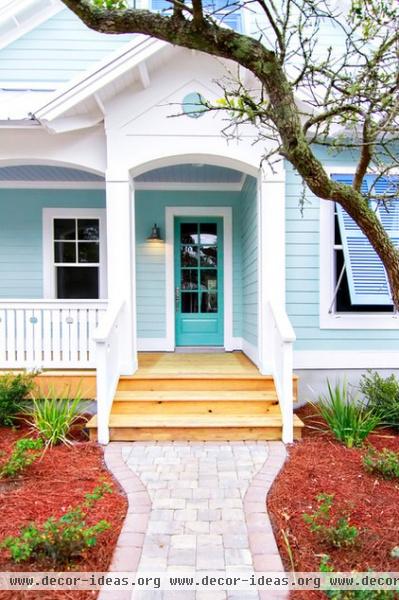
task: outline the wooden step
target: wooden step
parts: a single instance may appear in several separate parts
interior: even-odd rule
[[[225,401],[176,401],[120,401],[114,400],[112,407],[112,414],[138,414],[142,415],[146,414],[169,415],[198,415],[203,414],[226,415],[264,415],[270,413],[275,409],[280,410],[277,401],[273,402],[257,401],[237,401],[233,402]]]
[[[195,376],[189,375],[164,377],[166,376],[148,378],[136,377],[121,377],[118,386],[118,391],[137,391],[141,390],[150,391],[184,391],[188,390],[195,391],[239,391],[243,390],[247,391],[251,390],[258,391],[275,391],[274,381],[269,378],[258,377],[228,376],[209,376],[204,374],[203,376]]]
[[[198,416],[188,418],[184,416],[168,416],[161,418],[155,416],[119,415],[110,415],[110,440],[115,441],[172,441],[213,441],[246,440],[276,440],[281,439],[281,415],[258,417],[225,417],[221,418]],[[92,440],[96,439],[97,418],[93,417],[87,425]],[[295,439],[300,439],[301,435],[302,422],[294,416],[294,433]]]
[[[150,391],[144,390],[118,390],[115,395],[114,402],[131,402],[135,401],[146,402],[198,402],[202,401],[223,402],[240,402],[253,401],[272,402],[277,401],[277,396],[275,391],[271,390],[244,390],[240,391],[206,390],[154,390]]]

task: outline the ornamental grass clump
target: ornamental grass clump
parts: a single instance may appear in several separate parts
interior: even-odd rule
[[[43,398],[33,399],[31,408],[26,413],[32,428],[44,442],[45,446],[50,447],[59,444],[72,444],[68,436],[71,428],[77,420],[82,418],[80,411],[82,398],[79,392],[72,396],[68,386],[61,397],[55,392],[54,388],[50,388],[48,395]]]
[[[18,416],[23,410],[29,393],[33,390],[35,385],[34,380],[36,373],[30,373],[26,372],[17,374],[9,373],[0,376],[0,425],[13,426]]]
[[[347,382],[344,380],[342,383],[338,382],[333,387],[327,379],[328,393],[326,396],[320,396],[317,404],[313,404],[317,411],[325,421],[328,427],[335,437],[349,448],[356,446],[360,446],[366,438],[377,426],[380,422],[380,416],[371,411],[363,404],[359,401],[358,396],[351,395],[348,390]]]
[[[21,529],[19,535],[7,537],[0,546],[8,550],[13,561],[18,563],[30,560],[34,560],[42,564],[50,564],[54,566],[62,566],[81,558],[86,550],[95,546],[99,535],[110,528],[110,524],[103,519],[92,525],[88,525],[87,520],[91,510],[98,501],[107,493],[113,493],[110,484],[103,483],[94,489],[92,493],[86,494],[83,502],[70,510],[59,518],[50,517],[42,524],[31,523]]]
[[[378,451],[371,446],[363,457],[363,464],[366,470],[381,476],[386,479],[399,479],[399,453],[390,450],[385,447],[382,451]]]
[[[41,439],[24,438],[17,441],[15,444],[11,454],[7,460],[0,466],[0,479],[15,477],[39,458],[42,453],[43,443]]]

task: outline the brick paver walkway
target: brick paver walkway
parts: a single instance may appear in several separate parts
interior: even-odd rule
[[[151,443],[137,442],[109,445],[106,452],[107,463],[127,491],[131,507],[122,532],[111,570],[135,570],[139,572],[210,570],[232,573],[236,571],[277,571],[283,569],[265,507],[266,494],[285,457],[284,445],[278,442],[163,442]],[[260,598],[283,598],[285,594],[251,591],[221,592],[213,591],[149,592],[144,590],[133,593],[133,600],[256,600]]]

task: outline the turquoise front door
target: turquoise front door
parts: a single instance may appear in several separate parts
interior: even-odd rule
[[[223,291],[223,218],[180,217],[175,219],[174,243],[175,251],[175,300],[176,322],[176,346],[223,346],[224,342]]]

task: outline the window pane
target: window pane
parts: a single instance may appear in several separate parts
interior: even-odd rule
[[[218,308],[217,307],[217,293],[215,292],[209,293],[205,292],[201,294],[201,313],[213,313],[217,312]]]
[[[181,223],[181,243],[186,244],[198,244],[198,223]]]
[[[202,223],[200,226],[200,244],[217,244],[217,223]]]
[[[181,266],[183,267],[198,266],[198,247],[194,246],[183,246],[181,249]]]
[[[76,263],[76,246],[75,242],[55,242],[55,263]]]
[[[182,290],[196,290],[198,287],[198,271],[193,269],[185,269],[181,271],[181,286]]]
[[[54,240],[76,240],[76,219],[54,219]]]
[[[214,290],[218,289],[217,288],[217,270],[215,269],[213,270],[201,270],[201,289]]]
[[[198,293],[191,293],[185,292],[187,293],[182,293],[182,303],[181,312],[184,313],[198,313]]]
[[[99,263],[99,242],[78,242],[78,263]]]
[[[201,266],[217,267],[217,246],[202,246],[200,249],[200,262]]]
[[[97,299],[99,296],[99,271],[98,267],[56,267],[57,285],[57,298],[62,299]]]
[[[78,240],[99,240],[99,219],[78,219]]]

